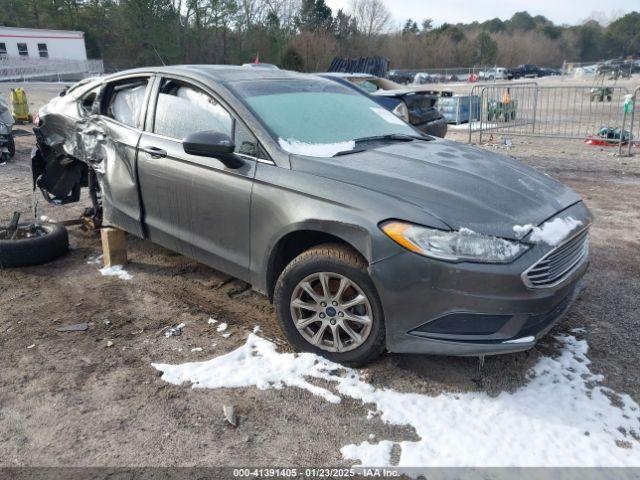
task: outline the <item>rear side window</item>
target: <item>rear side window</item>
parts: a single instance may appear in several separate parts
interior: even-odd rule
[[[194,87],[172,80],[164,80],[161,86],[157,102],[154,126],[154,133],[175,139],[182,140],[190,134],[203,131],[213,131],[226,134],[233,139],[233,121],[231,116],[222,105],[209,95]]]
[[[142,110],[144,106],[144,100],[148,82],[148,78],[142,79],[129,79],[109,86],[110,95],[108,92],[106,102],[107,106],[104,112],[106,116],[110,117],[119,122],[132,127],[140,128]]]
[[[91,114],[92,108],[97,96],[100,87],[98,86],[84,94],[79,100],[78,104],[81,116],[87,116]]]

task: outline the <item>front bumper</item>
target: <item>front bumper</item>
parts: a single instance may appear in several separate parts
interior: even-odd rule
[[[450,263],[431,259],[406,251],[372,264],[370,273],[379,292],[385,315],[387,349],[391,352],[452,355],[487,355],[516,352],[529,349],[565,315],[582,290],[581,279],[588,267],[588,256],[584,257],[560,283],[549,288],[528,288],[523,281],[521,274],[552,248],[536,245],[512,263],[503,265],[471,263]]]

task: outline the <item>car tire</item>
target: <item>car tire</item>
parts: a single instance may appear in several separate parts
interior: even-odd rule
[[[8,268],[39,265],[50,261],[66,253],[69,246],[67,230],[63,225],[52,223],[39,223],[38,226],[45,230],[46,234],[39,236],[9,240],[0,239],[0,268]],[[29,223],[20,223],[17,228],[24,228],[29,226]],[[0,225],[0,230],[7,228]]]
[[[9,159],[12,159],[15,155],[16,148],[15,145],[15,141],[13,137],[14,136],[11,136],[8,141],[8,146],[7,146],[9,153]]]
[[[385,347],[385,330],[383,310],[376,290],[367,270],[367,264],[361,256],[350,247],[340,244],[325,244],[310,249],[302,253],[290,262],[280,275],[275,287],[274,302],[279,323],[284,334],[296,350],[314,353],[336,362],[351,366],[358,366],[371,362],[381,354]],[[333,299],[337,303],[327,302],[326,310],[321,301],[315,302],[301,285],[305,282],[309,283],[318,299]],[[296,321],[303,322],[312,316],[318,319],[309,325],[300,329],[296,326]],[[314,311],[297,308],[291,304],[295,301],[318,308]],[[325,278],[330,295],[323,295],[322,281],[318,278],[314,283],[316,276]],[[342,309],[349,304],[364,295],[364,301],[356,306]],[[350,321],[354,318],[371,320],[369,325]],[[338,342],[343,348],[335,350],[335,332],[337,332]],[[311,341],[318,336],[318,331],[324,327],[321,337],[315,344]],[[357,342],[353,336],[345,334],[348,329],[362,340]],[[346,286],[340,294],[343,278]],[[297,295],[305,295],[306,303]],[[300,315],[309,315],[301,320]],[[318,318],[324,314],[323,320]]]

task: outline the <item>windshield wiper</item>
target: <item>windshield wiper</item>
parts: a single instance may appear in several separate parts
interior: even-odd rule
[[[400,134],[385,134],[387,135],[382,135],[358,138],[353,140],[355,145],[371,142],[407,142],[415,140],[429,141],[432,139],[427,136]],[[334,157],[339,156],[362,152],[366,150],[365,148],[355,148],[351,150],[340,151],[333,155]]]
[[[362,148],[356,148],[358,149],[340,151],[333,155],[334,157],[346,155],[350,154],[359,153],[366,151],[366,149]]]
[[[369,142],[382,141],[398,141],[402,142],[411,141],[418,138],[410,135],[402,134],[387,134],[383,135],[364,137],[358,138],[353,140],[356,144]]]

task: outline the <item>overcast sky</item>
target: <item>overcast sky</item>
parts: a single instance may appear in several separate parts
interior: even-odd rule
[[[598,12],[597,18],[617,17],[634,10],[640,10],[640,2],[636,0],[487,0],[468,1],[470,0],[383,0],[394,15],[394,19],[399,23],[409,18],[416,20],[431,18],[435,20],[435,26],[445,22],[451,23],[481,21],[497,17],[504,19],[510,18],[515,12],[526,10],[534,16],[540,14],[559,24],[579,24],[594,12]],[[327,4],[334,10],[341,8],[348,9],[351,0],[326,0]]]

